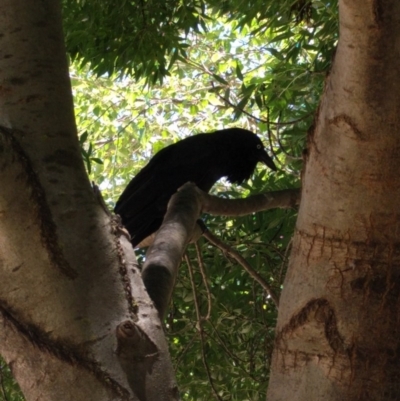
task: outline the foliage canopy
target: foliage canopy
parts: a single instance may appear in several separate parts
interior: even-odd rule
[[[171,73],[170,69],[177,60],[186,60],[188,49],[192,47],[194,37],[210,30],[210,23],[223,19],[229,22],[235,22],[235,29],[240,31],[246,28],[252,30],[252,35],[264,38],[264,45],[272,44],[287,40],[288,47],[283,51],[275,51],[275,55],[280,54],[280,58],[295,62],[304,47],[310,46],[318,53],[313,68],[318,71],[325,69],[337,29],[336,14],[336,2],[325,0],[320,1],[302,0],[265,1],[255,0],[244,2],[237,0],[208,0],[192,0],[188,1],[176,0],[161,1],[155,0],[121,0],[117,4],[112,0],[64,0],[64,23],[67,48],[72,58],[82,64],[89,64],[91,69],[99,75],[115,73],[133,75],[138,79],[144,77],[154,83]]]

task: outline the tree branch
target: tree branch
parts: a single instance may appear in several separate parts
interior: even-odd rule
[[[198,263],[205,287],[207,295],[207,313],[203,320],[209,320],[211,315],[212,300],[211,296],[211,292],[206,273],[204,263],[203,257],[198,242],[195,242],[195,246],[197,255]]]
[[[146,255],[146,261],[142,270],[142,275],[145,286],[159,313],[161,318],[164,318],[170,299],[179,267],[186,245],[190,240],[194,240],[193,235],[196,225],[196,221],[202,211],[216,215],[239,216],[273,208],[290,208],[300,204],[300,189],[290,189],[255,195],[244,199],[223,199],[208,194],[202,191],[193,183],[185,183],[171,199],[162,225],[156,234],[153,242]],[[277,305],[278,299],[269,286],[248,264],[240,255],[221,242],[218,246],[231,254],[265,289]],[[210,240],[212,234],[206,234],[206,238]]]
[[[278,191],[274,191],[255,195],[242,199],[226,199],[207,194],[196,187],[195,190],[199,192],[202,199],[202,212],[215,215],[234,216],[242,216],[257,212],[275,208],[292,208],[300,204],[300,189],[289,189]]]
[[[191,283],[196,314],[197,318],[197,322],[196,327],[198,331],[200,339],[202,359],[203,363],[213,394],[217,401],[223,401],[219,395],[212,376],[206,356],[206,341],[204,333],[203,323],[203,319],[201,315],[197,295],[193,272],[193,268],[189,258],[187,254],[185,256],[185,260],[187,264]]]
[[[201,199],[193,188],[193,184],[184,184],[171,199],[168,205],[168,209],[162,224],[155,237],[153,243],[149,248],[146,255],[146,261],[142,270],[142,275],[145,286],[159,313],[161,318],[164,317],[171,295],[180,263],[186,246],[195,227],[196,222],[201,210]]]
[[[262,286],[271,298],[277,307],[279,306],[279,298],[275,293],[270,286],[258,272],[254,270],[248,262],[235,250],[216,237],[208,231],[203,234],[206,239],[212,244],[222,250],[224,254],[228,254],[234,259],[246,270],[248,274]]]

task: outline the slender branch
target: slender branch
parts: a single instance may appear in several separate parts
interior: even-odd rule
[[[211,319],[208,323],[210,324],[212,329],[213,329],[213,333],[209,333],[209,337],[214,341],[222,348],[229,358],[231,358],[234,363],[238,369],[242,371],[245,377],[250,377],[255,380],[254,376],[249,373],[247,365],[248,365],[250,361],[240,358],[231,351],[226,343],[226,341],[222,338],[217,329]]]
[[[237,261],[247,272],[250,276],[254,278],[264,289],[269,295],[277,307],[279,306],[279,300],[277,296],[271,287],[258,272],[255,271],[250,265],[239,253],[209,232],[209,230],[203,234],[206,239],[212,244],[217,247],[226,254],[227,254]]]
[[[218,391],[215,387],[208,364],[206,357],[205,344],[204,332],[202,324],[202,318],[200,314],[200,310],[197,298],[196,286],[194,281],[193,268],[189,257],[185,253],[185,260],[187,264],[191,283],[195,308],[197,319],[197,323],[198,331],[200,336],[201,348],[202,359],[208,378],[210,384],[215,398],[219,401],[222,401],[222,398],[218,395]]]
[[[200,248],[198,242],[195,242],[195,247],[197,255],[200,270],[206,290],[207,296],[207,304],[208,304],[206,316],[202,319],[206,320],[210,319],[212,303],[211,298],[211,291],[208,283],[207,276],[205,270],[204,262]]]
[[[195,282],[194,281],[193,267],[189,257],[188,256],[186,252],[184,256],[184,257],[188,267],[188,269],[191,285],[193,294],[193,298],[195,306],[195,308],[198,324],[198,329],[201,334],[202,332],[202,321],[201,323],[202,318],[200,312],[197,295]]]
[[[188,350],[192,345],[197,337],[196,333],[194,333],[190,340],[191,341],[188,341],[186,345],[179,355],[175,358],[174,371],[177,371],[179,366],[182,361],[183,358]]]
[[[247,363],[247,361],[241,358],[230,350],[228,346],[226,344],[226,340],[223,339],[220,334],[218,330],[215,326],[212,320],[210,320],[209,323],[211,326],[215,335],[214,340],[215,341],[223,348],[228,356],[235,362],[237,366],[245,372],[247,373],[246,369],[242,366]]]
[[[287,158],[294,160],[301,160],[302,158],[303,157],[298,157],[291,155],[285,150],[280,138],[280,122],[281,114],[280,112],[278,119],[278,123],[276,127],[276,138],[279,145],[280,150],[284,153]]]

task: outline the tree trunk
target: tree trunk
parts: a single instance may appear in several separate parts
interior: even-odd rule
[[[340,38],[332,70],[328,78],[313,131],[309,134],[301,203],[290,263],[280,303],[276,342],[268,396],[269,401],[400,400],[400,321],[399,317],[400,265],[400,176],[399,172],[400,158],[400,2],[393,0],[341,0],[339,5],[340,17]]]
[[[9,364],[27,400],[136,400],[145,401],[177,399],[177,389],[160,320],[145,290],[129,242],[101,206],[91,189],[80,155],[73,114],[72,98],[62,32],[60,0],[0,0],[0,284],[0,352]]]

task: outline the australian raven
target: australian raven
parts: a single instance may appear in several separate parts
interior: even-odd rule
[[[120,197],[115,207],[115,213],[120,215],[123,223],[131,235],[133,246],[137,246],[140,242],[159,228],[162,222],[170,197],[184,184],[189,181],[194,183],[202,190],[208,192],[217,180],[223,177],[227,178],[229,182],[238,184],[249,178],[253,172],[258,162],[264,162],[267,166],[276,171],[276,167],[272,160],[266,152],[262,143],[258,136],[248,130],[237,128],[230,128],[206,134],[204,133],[186,138],[159,151],[137,175],[130,182]]]

